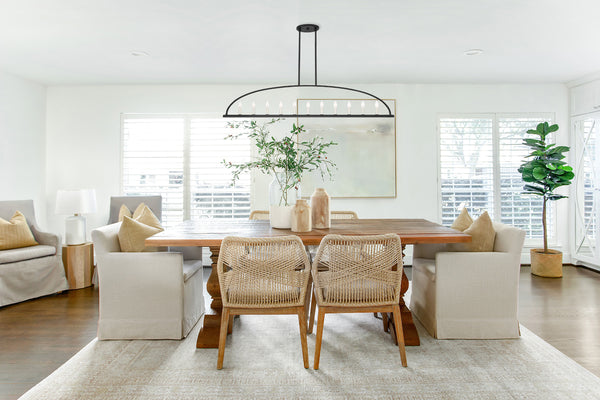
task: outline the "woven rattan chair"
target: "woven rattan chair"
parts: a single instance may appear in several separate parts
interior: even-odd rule
[[[254,238],[226,237],[222,242],[217,267],[223,304],[217,368],[222,369],[229,320],[231,315],[254,314],[298,314],[304,367],[309,368],[306,332],[306,304],[310,275],[310,264],[301,240],[295,235],[272,238]]]
[[[402,326],[399,306],[402,272],[402,251],[400,237],[394,233],[384,235],[358,236],[328,235],[323,238],[312,266],[314,289],[319,307],[314,365],[314,369],[318,370],[322,340],[325,313],[392,312],[397,328]],[[407,366],[402,328],[398,328],[396,332],[402,365]],[[326,266],[328,270],[321,270],[320,265]]]
[[[352,211],[331,211],[331,219],[358,219],[358,216],[356,212]]]
[[[249,220],[269,220],[270,215],[268,210],[254,210],[250,212]]]

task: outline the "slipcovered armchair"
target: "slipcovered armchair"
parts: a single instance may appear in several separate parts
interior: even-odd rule
[[[493,252],[453,252],[445,251],[447,245],[433,244],[419,244],[414,246],[413,259],[410,309],[432,336],[438,339],[490,339],[515,338],[520,335],[518,316],[518,291],[520,260],[525,234],[524,230],[498,223],[493,223],[496,233]]]
[[[201,261],[196,260],[184,261],[182,254],[174,252],[122,252],[119,243],[118,234],[121,223],[116,223],[93,230],[92,237],[96,252],[99,283],[99,312],[98,335],[99,340],[112,339],[180,339],[186,336],[204,313],[203,278]]]
[[[119,212],[121,205],[125,205],[133,212],[139,204],[143,203],[150,208],[157,218],[162,222],[162,195],[132,195],[130,196],[111,196],[110,201],[110,211],[108,224],[112,224],[118,222]],[[169,250],[181,253],[183,254],[185,260],[197,260],[202,261],[202,247],[170,247]]]
[[[25,217],[32,233],[39,245],[5,250],[0,250],[0,307],[34,298],[56,293],[69,289],[62,263],[59,256],[60,237],[52,233],[42,232],[36,223],[33,200],[20,200],[18,201],[0,201],[0,218],[10,220],[16,211],[20,211]]]

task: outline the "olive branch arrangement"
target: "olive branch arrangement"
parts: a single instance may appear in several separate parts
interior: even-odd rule
[[[234,163],[223,160],[223,165],[232,170],[232,180],[234,184],[242,173],[256,169],[266,174],[272,174],[277,181],[282,193],[279,205],[289,205],[287,196],[288,190],[293,188],[297,190],[303,174],[307,172],[318,170],[323,180],[326,176],[332,179],[335,163],[328,159],[327,152],[328,148],[338,144],[332,141],[327,142],[321,137],[317,136],[302,142],[299,135],[306,131],[303,125],[293,124],[289,135],[278,140],[270,134],[270,126],[276,123],[281,119],[273,119],[260,125],[255,121],[228,122],[228,127],[236,129],[235,133],[229,134],[225,139],[235,139],[242,136],[246,136],[252,140],[257,148],[259,154],[254,160],[241,163]]]

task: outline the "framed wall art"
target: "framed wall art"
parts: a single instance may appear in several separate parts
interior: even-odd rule
[[[326,141],[333,141],[338,144],[329,148],[328,157],[337,165],[332,180],[323,180],[317,171],[305,175],[301,184],[303,197],[310,196],[316,187],[324,187],[331,197],[344,198],[396,198],[396,118],[359,117],[362,111],[363,115],[366,107],[375,107],[373,100],[350,99],[333,99],[336,106],[335,112],[358,114],[350,118],[327,118],[298,116],[298,124],[303,125],[306,132],[302,133],[299,140],[307,140],[319,135]],[[323,113],[324,109],[319,110],[320,99],[298,99],[298,110],[307,110],[306,105]],[[384,100],[390,107],[395,112],[395,100]],[[327,99],[327,104],[332,104],[331,99]]]

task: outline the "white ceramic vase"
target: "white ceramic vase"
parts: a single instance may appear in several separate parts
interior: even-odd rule
[[[280,171],[270,184],[269,190],[270,208],[270,223],[273,228],[284,229],[291,229],[292,214],[292,210],[297,198],[297,192],[293,187],[284,192],[281,187],[281,183],[285,181],[285,173],[281,172]]]

